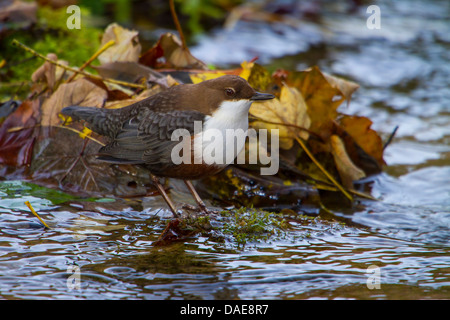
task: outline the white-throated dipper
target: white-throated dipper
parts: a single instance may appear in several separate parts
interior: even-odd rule
[[[89,128],[99,134],[110,138],[110,142],[99,150],[98,159],[112,163],[142,165],[150,171],[151,178],[169,206],[175,217],[179,216],[174,205],[159,182],[158,177],[163,177],[183,179],[194,198],[203,212],[209,212],[189,180],[201,178],[215,174],[227,166],[229,162],[212,163],[198,158],[194,151],[196,146],[200,145],[202,151],[207,146],[218,142],[209,140],[206,144],[203,140],[205,132],[212,129],[222,133],[225,140],[220,142],[224,152],[231,150],[235,151],[232,161],[245,145],[241,144],[234,148],[235,139],[226,139],[225,130],[241,130],[246,133],[248,129],[248,113],[252,102],[275,98],[272,94],[256,92],[244,78],[232,75],[227,75],[195,84],[185,84],[177,85],[131,105],[118,109],[72,106],[64,108],[61,112],[75,120],[84,120]],[[185,162],[174,161],[172,149],[181,143],[171,137],[177,129],[189,133],[189,150],[191,150],[190,161]],[[201,123],[201,133],[195,130],[198,123]]]

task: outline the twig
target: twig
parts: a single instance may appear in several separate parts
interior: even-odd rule
[[[383,151],[385,150],[387,146],[391,143],[396,133],[399,128],[399,126],[396,126],[386,142],[384,143],[383,147]]]
[[[120,85],[130,87],[142,89],[146,89],[147,87],[143,85],[131,83],[126,82],[118,80],[106,78],[88,73],[59,63],[52,60],[39,53],[25,45],[15,39],[12,41],[12,45],[16,46],[32,54],[37,57],[38,57],[55,65],[64,69],[95,79]]]
[[[104,45],[90,58],[77,70],[81,71],[84,70],[90,63],[96,59],[96,58],[110,47],[115,44],[115,40],[111,40]],[[70,82],[76,77],[77,73],[75,73],[65,82],[68,83]]]
[[[183,32],[175,10],[174,0],[171,0],[169,1],[171,14],[176,28],[179,34],[180,39],[182,43],[182,47],[184,51],[185,50],[189,51],[188,47],[187,47]]]
[[[30,210],[39,220],[46,228],[50,229],[50,228],[40,216],[39,216],[31,205],[29,201],[25,201],[25,204]]]
[[[255,121],[259,121],[267,123],[272,124],[289,127],[291,127],[307,132],[307,133],[316,137],[321,140],[323,140],[321,136],[318,134],[305,128],[294,124],[288,123],[279,122],[266,120],[258,117],[252,114],[250,114],[251,116],[254,120]],[[252,119],[248,119],[251,120],[253,120]]]
[[[325,168],[321,165],[310,151],[306,146],[302,140],[298,137],[297,133],[295,133],[295,138],[302,148],[313,162],[325,175],[350,201],[353,201],[353,197],[339,184]]]

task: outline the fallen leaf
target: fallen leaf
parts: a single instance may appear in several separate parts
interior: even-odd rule
[[[328,74],[324,72],[321,73],[325,76],[325,77],[331,86],[340,90],[344,97],[347,102],[347,106],[350,103],[351,97],[354,92],[359,88],[358,84],[351,81],[336,77]]]
[[[174,219],[170,220],[168,224],[158,239],[158,240],[153,243],[156,246],[168,245],[176,241],[180,241],[185,240],[193,235],[199,231],[194,229],[189,228],[178,219]]]
[[[277,93],[273,91],[275,82],[269,72],[262,66],[256,63],[252,63],[250,64],[242,64],[243,70],[245,70],[241,76],[245,78],[245,75],[247,75],[247,68],[251,68],[250,72],[248,72],[248,77],[246,78],[251,86],[258,91],[265,92],[269,91],[274,94]]]
[[[308,114],[311,120],[311,131],[318,133],[324,134],[323,129],[329,127],[329,122],[335,119],[338,115],[337,108],[344,100],[349,100],[352,94],[357,88],[352,84],[348,83],[344,80],[339,79],[322,73],[316,66],[300,72],[290,72],[287,76],[286,83],[298,89],[302,94],[308,108]],[[342,87],[345,92],[340,91]]]
[[[87,80],[91,82],[100,88],[106,91],[107,93],[107,101],[111,101],[122,100],[130,99],[130,94],[132,95],[133,93],[128,94],[123,91],[128,91],[126,89],[115,84],[105,83],[102,81],[98,79],[90,78],[85,78],[85,80]],[[116,87],[120,88],[121,89],[116,89]]]
[[[122,27],[116,23],[111,23],[106,29],[101,42],[101,47],[112,40],[116,43],[97,57],[102,65],[108,63],[121,61],[124,62],[136,62],[139,60],[139,56],[141,52],[141,45],[139,42],[137,31],[127,29]]]
[[[154,68],[178,68],[195,69],[208,70],[208,69],[205,63],[192,56],[188,48],[184,48],[180,39],[175,35],[171,33],[165,33],[160,38],[156,44],[141,56],[139,62],[144,65]]]
[[[337,130],[338,134],[342,137],[350,156],[354,162],[368,174],[373,174],[381,172],[381,169],[385,162],[383,158],[383,143],[381,138],[375,130],[371,129],[372,121],[365,117],[344,115],[338,119],[339,127]],[[344,130],[351,138],[346,137],[340,130],[340,129]],[[356,143],[356,147],[352,145]]]
[[[2,3],[0,13],[0,22],[32,24],[37,23],[37,3],[32,2],[20,1],[17,0],[13,1],[9,1],[9,3],[6,1]]]
[[[363,170],[362,170],[355,165],[350,158],[347,153],[343,142],[340,137],[336,135],[332,135],[330,139],[332,154],[341,179],[342,185],[348,189],[353,189],[353,182],[363,178],[366,176]]]
[[[143,65],[136,62],[127,62],[117,61],[103,64],[100,66],[96,66],[94,67],[103,78],[109,78],[127,82],[132,83],[140,83],[151,80],[155,81],[155,79],[164,79],[166,76],[148,67]]]
[[[41,126],[49,126],[61,124],[61,120],[58,115],[62,108],[73,105],[96,107],[102,107],[107,97],[107,92],[90,81],[84,79],[78,79],[69,83],[60,85],[56,91],[46,100],[44,102],[42,106],[42,111]]]
[[[41,66],[32,74],[31,78],[33,82],[36,82],[40,80],[44,80],[44,78],[49,88],[53,89],[53,88],[55,84],[56,70],[56,66],[48,61],[45,61],[42,66]],[[57,58],[56,54],[50,53],[46,57],[52,60],[56,62]]]
[[[208,80],[215,79],[222,76],[227,75],[237,75],[247,80],[248,80],[251,73],[254,68],[254,62],[247,62],[245,61],[241,63],[241,68],[239,68],[228,70],[209,70],[202,72],[193,72],[189,74],[192,83],[196,84]]]
[[[303,128],[308,129],[311,123],[310,119],[307,112],[307,107],[301,93],[295,88],[283,86],[281,90],[281,94],[279,100],[278,98],[258,103],[253,103],[250,109],[250,114],[268,122],[257,121],[252,123],[252,127],[256,129],[279,129],[280,147],[283,149],[290,149],[293,145],[293,138],[292,133],[286,125],[278,124],[273,124],[269,122],[276,122],[294,125]],[[302,139],[307,140],[309,136],[308,132],[302,130],[298,133]]]
[[[7,117],[0,127],[0,163],[11,166],[23,166],[31,164],[31,157],[35,140],[35,126],[37,123],[37,118],[39,106],[39,100],[26,100],[12,113]]]

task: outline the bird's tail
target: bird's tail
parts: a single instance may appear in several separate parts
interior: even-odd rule
[[[115,134],[115,127],[119,125],[114,122],[115,118],[108,115],[112,110],[101,108],[92,107],[72,106],[62,108],[61,113],[67,116],[71,116],[74,121],[83,120],[87,122],[87,126],[92,130],[97,133],[106,136],[113,137]]]

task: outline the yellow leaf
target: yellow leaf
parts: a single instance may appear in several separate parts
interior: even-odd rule
[[[254,64],[253,62],[249,62],[245,61],[241,63],[242,70],[240,74],[238,75],[248,81],[249,77],[251,73],[252,67],[253,69]]]
[[[208,80],[214,79],[222,76],[226,74],[225,73],[219,72],[206,72],[204,73],[190,74],[191,81],[195,84]]]
[[[263,102],[257,103],[253,103],[250,109],[251,114],[260,119],[268,121],[268,122],[258,121],[256,121],[251,125],[256,129],[279,129],[280,147],[283,149],[290,149],[293,145],[294,138],[291,131],[285,125],[279,124],[273,124],[269,122],[276,122],[285,124],[289,124],[308,129],[310,125],[311,121],[307,113],[307,107],[301,93],[295,88],[284,86],[281,89],[281,94],[279,99],[277,98]],[[302,139],[307,140],[310,135],[305,131],[301,131],[299,134]]]
[[[324,72],[322,72],[322,73],[328,82],[331,86],[340,90],[344,97],[347,101],[347,105],[350,102],[352,94],[359,88],[358,84],[351,81],[336,77],[328,74]]]
[[[137,62],[139,58],[141,50],[141,46],[139,42],[138,36],[138,32],[133,30],[129,30],[120,26],[116,23],[111,23],[106,29],[103,35],[101,45],[102,47],[106,44],[112,40],[116,43],[109,48],[109,49],[99,55],[98,58],[101,63],[102,64],[119,61]]]
[[[308,107],[308,114],[311,120],[311,130],[318,133],[333,120],[337,117],[337,107],[345,100],[349,101],[351,95],[359,86],[355,83],[324,74],[317,66],[300,72],[292,72],[288,74],[287,84],[291,85],[297,88],[302,94]]]

